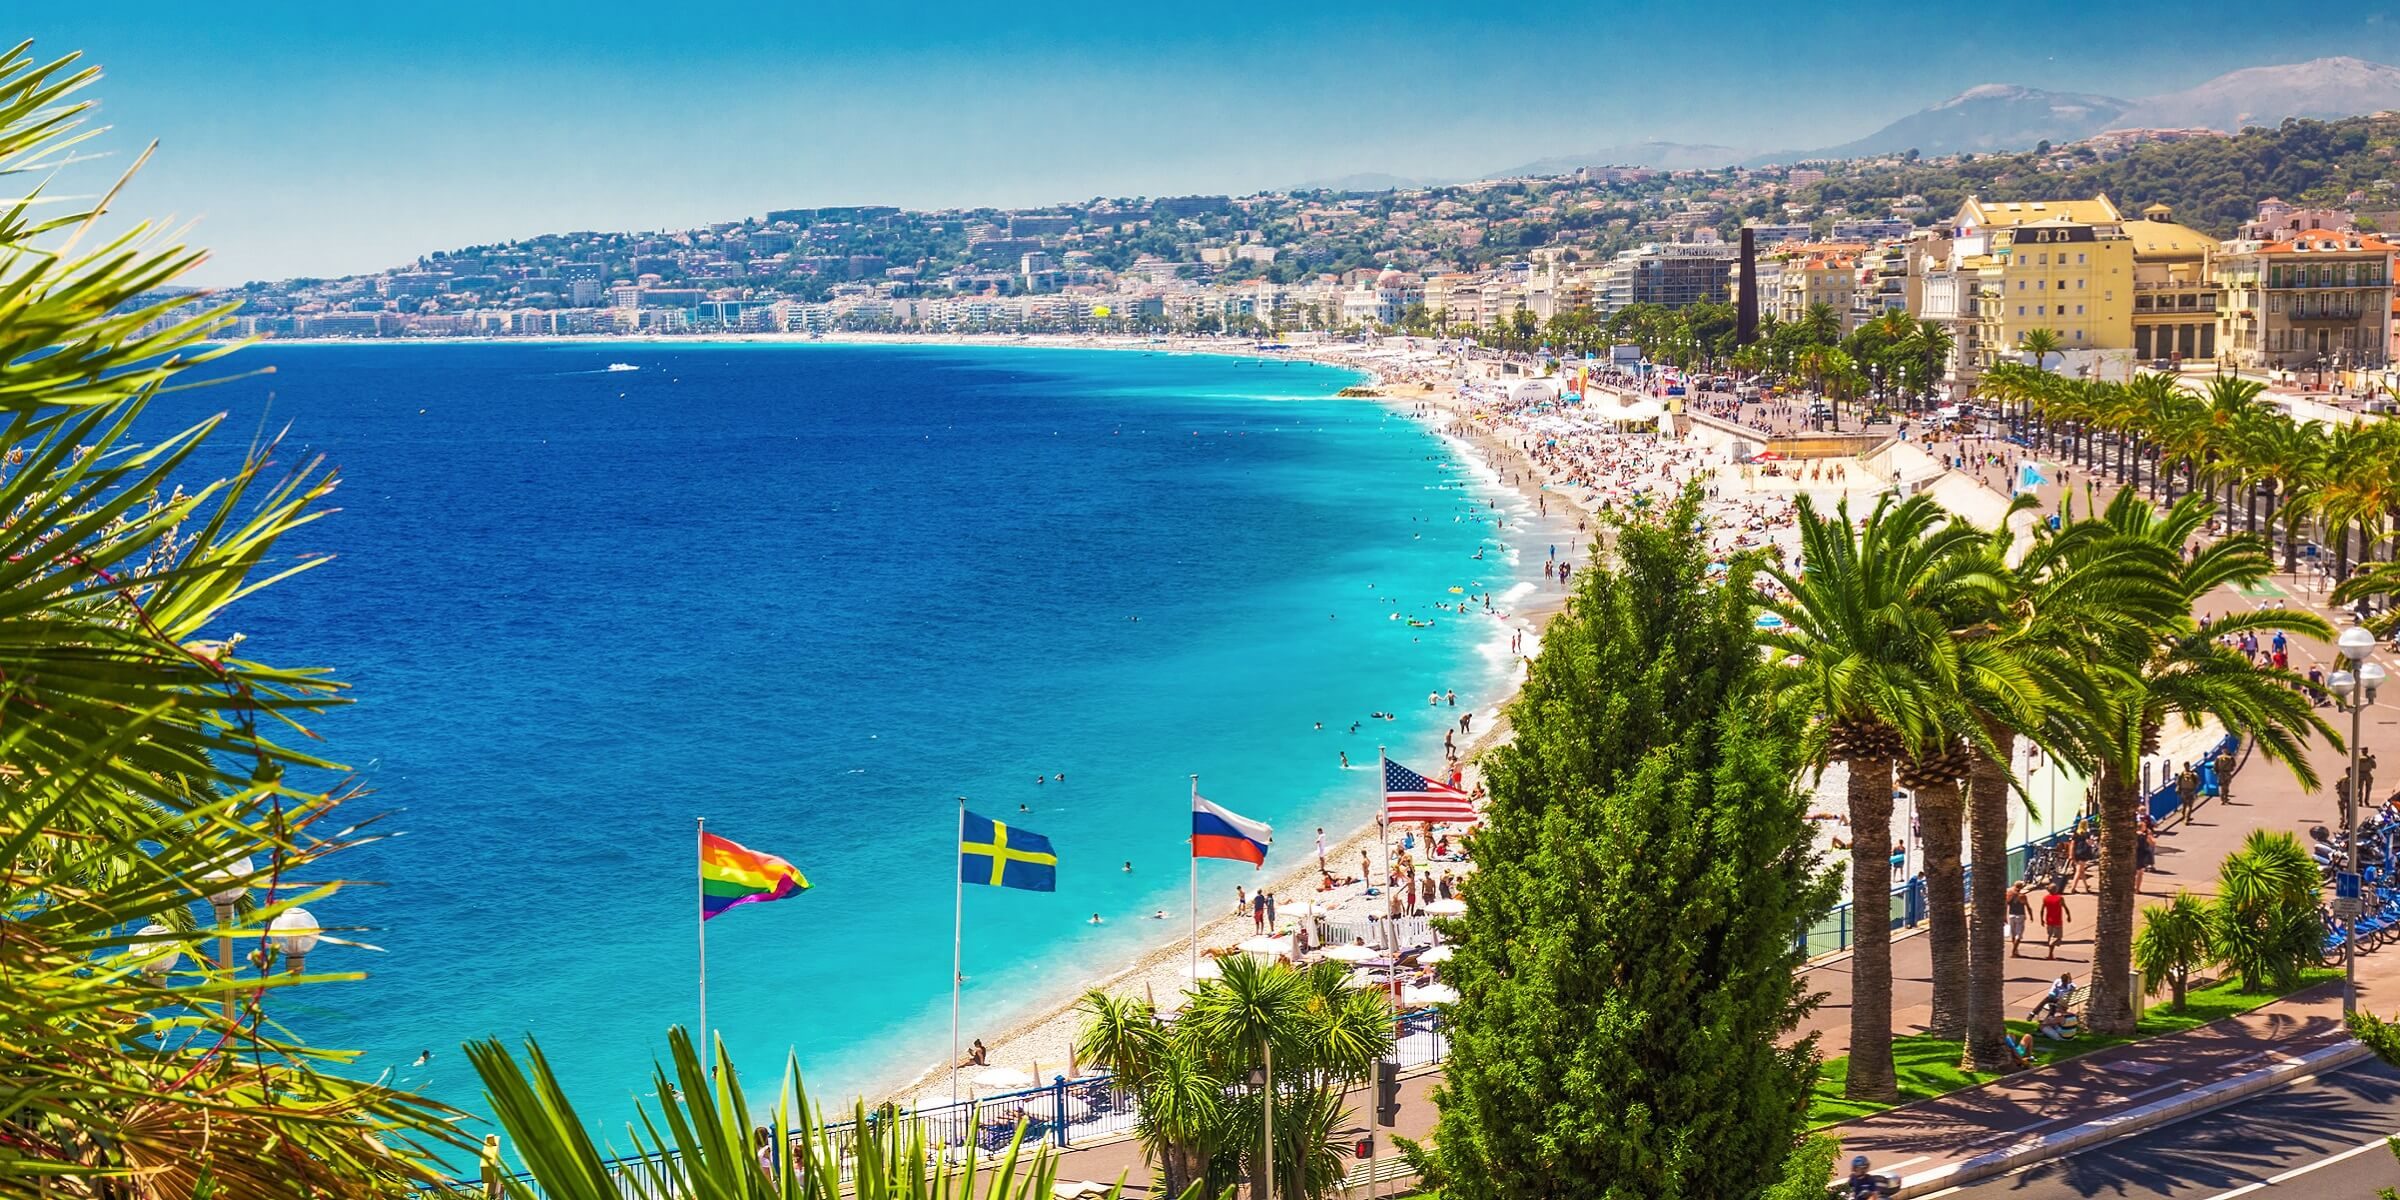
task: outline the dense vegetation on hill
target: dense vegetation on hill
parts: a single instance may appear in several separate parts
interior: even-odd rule
[[[2105,157],[2089,147],[1892,164],[1865,164],[1798,193],[1802,199],[1869,212],[1906,193],[1923,196],[1932,215],[1947,216],[1970,194],[1988,197],[2081,197],[2104,191],[2130,214],[2153,202],[2171,206],[2175,220],[2219,237],[2231,237],[2269,196],[2312,205],[2340,206],[2353,190],[2368,193],[2366,207],[2378,209],[2400,204],[2392,179],[2394,147],[2400,144],[2400,118],[2362,117],[2333,122],[2291,120],[2274,129],[2254,128],[2232,137],[2144,143],[2117,157]]]

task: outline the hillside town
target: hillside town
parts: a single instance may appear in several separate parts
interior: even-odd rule
[[[2203,130],[2130,130],[2021,155],[1919,162],[1913,153],[1870,160],[1714,170],[1584,167],[1565,175],[1369,193],[1301,192],[1092,201],[1033,210],[914,211],[879,206],[779,210],[695,229],[646,233],[570,233],[435,254],[375,275],[245,285],[237,330],[247,337],[355,338],[896,333],[1196,333],[1305,339],[1374,333],[1517,334],[1529,345],[1560,314],[1588,314],[1592,328],[1635,306],[1678,308],[1733,299],[1742,232],[1756,245],[1760,312],[1789,323],[1823,306],[1846,332],[1891,311],[1944,325],[1953,341],[1944,382],[1965,384],[2035,329],[2054,331],[2062,358],[2084,374],[2120,378],[2136,368],[2201,363],[2295,379],[2319,390],[2394,391],[2394,245],[2381,231],[2400,229],[2400,199],[2381,177],[2315,200],[2260,196],[2238,228],[2199,229],[2156,198],[2070,190],[2124,156],[2228,137]],[[2342,123],[2359,129],[2381,167],[2400,121],[2383,116]],[[1877,194],[1922,179],[1927,190]]]

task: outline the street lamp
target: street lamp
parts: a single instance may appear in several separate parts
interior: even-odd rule
[[[270,921],[267,928],[267,937],[288,960],[288,973],[298,976],[303,970],[305,958],[321,940],[321,927],[316,919],[303,908],[293,907],[279,914]]]
[[[2356,671],[2337,669],[2328,680],[2334,693],[2345,698],[2352,716],[2347,783],[2348,798],[2341,811],[2346,873],[2359,880],[2353,903],[2363,903],[2363,879],[2358,859],[2356,837],[2356,813],[2361,802],[2360,743],[2363,706],[2385,677],[2385,668],[2367,659],[2377,644],[2372,632],[2355,624],[2340,634],[2335,645],[2343,661],[2356,665]],[[2354,908],[2344,916],[2344,969],[2343,1004],[2345,1015],[2355,1011],[2356,926],[2360,913]]]
[[[229,985],[233,977],[233,941],[231,927],[235,908],[248,890],[247,880],[255,873],[251,858],[244,856],[202,874],[199,881],[209,888],[206,895],[213,908],[220,933],[218,963],[220,971]],[[237,1021],[234,990],[228,985],[223,1002],[223,1012],[229,1024]]]
[[[134,957],[138,968],[147,982],[155,986],[161,983],[180,958],[182,952],[174,943],[162,940],[173,933],[166,925],[151,922],[138,931],[136,937],[143,940],[130,952]]]

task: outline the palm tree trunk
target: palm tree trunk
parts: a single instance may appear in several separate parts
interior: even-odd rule
[[[2129,988],[2134,917],[2138,899],[2135,889],[2136,845],[2139,835],[2138,810],[2143,801],[2133,782],[2114,769],[2103,769],[2099,779],[2101,838],[2096,921],[2086,1025],[2098,1034],[2130,1034],[2134,1029]]]
[[[1845,1098],[1890,1103],[1898,1099],[1892,1051],[1892,989],[1889,906],[1891,867],[1888,855],[1892,814],[1892,761],[1886,757],[1850,761],[1847,797],[1853,840],[1851,851],[1852,907],[1852,996],[1849,1063],[1844,1092]]]
[[[1919,788],[1916,794],[1921,843],[1924,849],[1933,992],[1928,1031],[1937,1038],[1963,1038],[1967,1025],[1967,993],[1969,984],[1965,882],[1961,857],[1964,809],[1958,780],[1948,778]]]
[[[2009,788],[2006,764],[1979,753],[1973,753],[1966,799],[1974,869],[1971,879],[1973,909],[1968,929],[1967,1033],[1964,1066],[1979,1073],[2012,1070],[2015,1062],[2005,1042],[2005,913]],[[2013,733],[1996,730],[1994,740],[2001,747],[2013,746]]]

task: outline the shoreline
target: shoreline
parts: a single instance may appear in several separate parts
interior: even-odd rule
[[[1466,401],[1453,388],[1401,391],[1372,367],[1331,356],[1296,353],[1289,357],[1366,372],[1376,396],[1358,398],[1384,407],[1389,414],[1417,422],[1458,456],[1460,461],[1523,504],[1530,519],[1496,535],[1521,558],[1530,550],[1538,553],[1544,525],[1555,539],[1582,547],[1560,532],[1571,519],[1587,526],[1577,537],[1588,539],[1592,506],[1541,486],[1542,472],[1522,450],[1465,420]],[[1168,1003],[1188,987],[1194,937],[1180,932],[1152,944],[1128,962],[1043,1004],[984,1040],[989,1065],[1021,1069],[1040,1079],[1069,1072],[1084,998],[1092,990]],[[1480,781],[1478,757],[1512,736],[1505,712],[1521,692],[1526,670],[1522,660],[1508,666],[1504,682],[1488,705],[1476,709],[1481,728],[1459,746],[1467,787]],[[870,1088],[870,1100],[925,1108],[948,1100],[944,1065],[935,1061],[902,1080]],[[1521,658],[1531,659],[1551,621],[1564,609],[1565,592],[1536,585],[1508,615],[1509,625],[1529,635]],[[1258,872],[1258,886],[1286,901],[1319,900],[1312,840],[1301,830],[1301,860],[1274,873]],[[1373,815],[1345,833],[1329,825],[1325,861],[1336,872],[1354,856],[1371,855],[1383,847]],[[1250,917],[1219,908],[1213,917],[1203,912],[1197,939],[1202,948],[1228,946],[1251,935]],[[1566,510],[1535,518],[1544,496],[1566,500]],[[1333,894],[1336,901],[1358,901],[1344,887]]]

